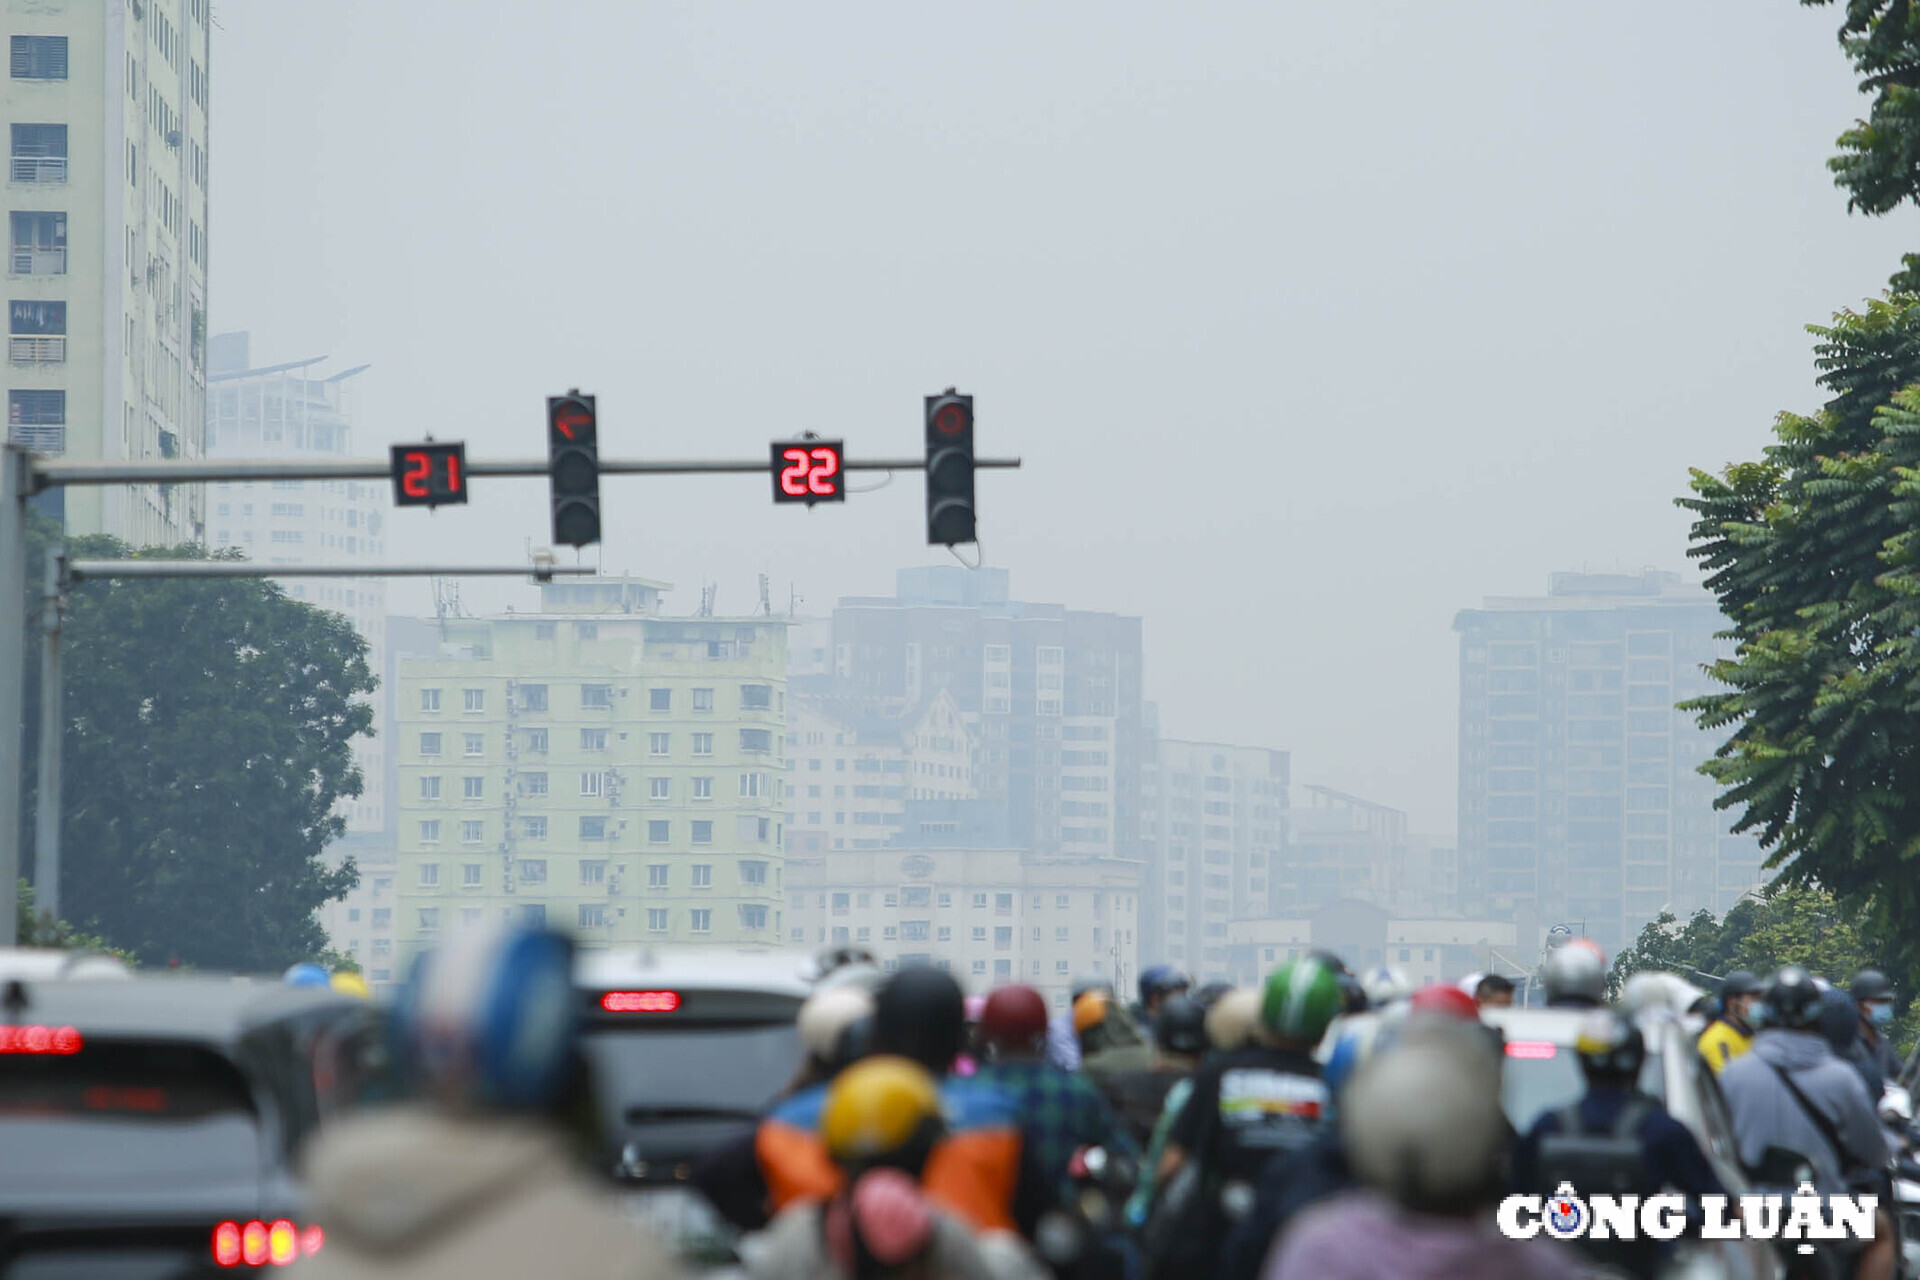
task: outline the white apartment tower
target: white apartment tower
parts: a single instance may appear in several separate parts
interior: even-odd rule
[[[11,59],[4,103],[11,149],[7,184],[9,336],[8,439],[44,453],[75,459],[131,460],[198,456],[202,450],[205,391],[210,0],[9,0],[6,17]],[[74,533],[106,532],[141,546],[199,539],[204,529],[204,493],[191,487],[81,488],[57,491],[46,500]]]

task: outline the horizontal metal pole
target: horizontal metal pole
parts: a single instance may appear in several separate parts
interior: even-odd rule
[[[139,461],[71,461],[34,456],[30,462],[29,488],[35,492],[51,487],[133,484],[177,484],[222,481],[275,480],[390,479],[393,473],[390,459],[289,460],[243,459],[162,459]],[[599,468],[603,475],[768,474],[772,468],[768,459],[635,459],[601,458]],[[533,477],[549,475],[550,465],[546,459],[469,459],[464,467],[469,476]],[[925,457],[892,459],[844,459],[842,471],[892,471],[925,470]],[[977,458],[975,469],[1017,469],[1023,464],[1020,458]]]
[[[599,572],[594,566],[441,566],[419,565],[279,565],[247,561],[136,559],[71,560],[68,564],[68,579],[137,578],[421,577],[520,576],[535,578],[550,576],[589,576]]]

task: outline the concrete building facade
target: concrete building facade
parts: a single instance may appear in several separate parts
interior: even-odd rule
[[[631,577],[542,586],[538,613],[446,620],[438,655],[399,661],[397,959],[486,913],[567,928],[588,948],[656,942],[753,949],[778,947],[783,939],[786,629],[782,619],[657,616],[663,584]]]
[[[1156,741],[1153,759],[1142,772],[1141,835],[1147,846],[1147,888],[1142,914],[1141,965],[1163,962],[1179,965],[1201,981],[1224,980],[1230,968],[1230,923],[1240,918],[1273,914],[1275,878],[1285,843],[1288,819],[1289,757],[1285,751],[1163,738]]]
[[[1438,982],[1455,982],[1473,972],[1497,971],[1518,979],[1537,962],[1545,931],[1511,920],[1436,918],[1398,918],[1375,904],[1342,898],[1309,913],[1279,918],[1235,921],[1230,930],[1232,960],[1227,979],[1240,986],[1258,983],[1277,966],[1316,948],[1337,954],[1358,974],[1383,963],[1401,969],[1416,987]]]
[[[933,846],[797,855],[789,860],[787,943],[799,949],[852,944],[867,947],[890,969],[921,961],[951,972],[969,992],[980,993],[1014,981],[1041,989],[1055,1009],[1064,1008],[1075,977],[1104,975],[1129,992],[1138,975],[1134,965],[1141,891],[1137,868],[1107,860],[1069,860],[1036,857],[1019,849]]]
[[[1275,879],[1274,911],[1290,914],[1310,913],[1346,897],[1390,908],[1399,906],[1407,889],[1408,834],[1406,812],[1323,786],[1303,786],[1307,802],[1290,809],[1286,845]]]
[[[138,460],[201,455],[205,423],[210,0],[17,0],[6,7],[11,64],[4,105],[11,147],[8,176],[9,258],[8,439],[39,452],[80,460]],[[170,544],[203,537],[205,496],[201,486],[61,488],[36,501],[75,533],[109,532],[137,545]]]
[[[794,853],[818,853],[881,848],[897,838],[905,827],[908,804],[916,800],[973,800],[971,736],[954,698],[942,689],[899,717],[870,717],[818,698],[795,695],[789,705],[788,725],[787,848]]]
[[[1466,913],[1509,919],[1524,907],[1617,949],[1664,909],[1684,918],[1699,906],[1724,911],[1761,880],[1762,853],[1755,839],[1729,834],[1730,816],[1712,809],[1716,786],[1696,769],[1718,744],[1674,704],[1713,688],[1703,668],[1727,650],[1716,634],[1726,624],[1711,594],[1675,574],[1648,571],[1636,574],[1557,573],[1545,598],[1494,599],[1455,618],[1460,640],[1459,837],[1460,891]]]

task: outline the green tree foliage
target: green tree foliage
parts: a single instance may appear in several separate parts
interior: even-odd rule
[[[100,952],[115,956],[131,964],[138,959],[126,951],[111,946],[105,939],[83,933],[65,920],[54,920],[34,908],[34,890],[24,879],[17,884],[16,905],[17,937],[21,946]]]
[[[1845,15],[1839,33],[1840,43],[1861,78],[1860,90],[1872,99],[1868,115],[1838,138],[1839,154],[1828,161],[1837,185],[1849,193],[1849,207],[1870,214],[1888,213],[1905,201],[1920,201],[1920,51],[1920,16],[1910,0],[1844,0]],[[1801,0],[1808,7],[1825,7],[1833,0]]]
[[[269,581],[234,579],[82,582],[71,592],[65,627],[65,759],[62,914],[152,964],[174,960],[205,968],[274,969],[322,954],[327,941],[313,913],[358,882],[352,863],[331,871],[317,857],[344,825],[331,811],[340,798],[360,794],[361,780],[348,743],[371,727],[371,709],[361,696],[374,689],[364,642],[342,616],[295,601]],[[69,544],[75,557],[112,558],[133,554],[113,539],[83,538]],[[39,575],[35,571],[28,612],[38,661]],[[145,553],[160,558],[204,558],[201,548],[184,546]],[[52,535],[40,526],[31,541],[36,569]],[[27,723],[38,715],[36,690]]]

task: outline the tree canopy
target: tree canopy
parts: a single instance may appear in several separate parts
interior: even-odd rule
[[[64,629],[65,723],[62,906],[66,919],[149,962],[220,968],[275,968],[322,953],[327,941],[314,916],[318,907],[358,883],[352,862],[329,870],[318,855],[344,828],[333,807],[362,788],[349,741],[371,728],[371,709],[362,696],[375,689],[363,640],[342,616],[293,600],[272,582],[248,579],[149,579],[82,582],[71,593]],[[113,539],[81,538],[68,544],[75,557],[112,558],[133,554]],[[156,558],[205,558],[204,548],[183,546],[142,553]],[[28,609],[38,659],[38,573]],[[37,566],[52,533],[42,526],[31,540]],[[27,723],[39,713],[34,688]]]

